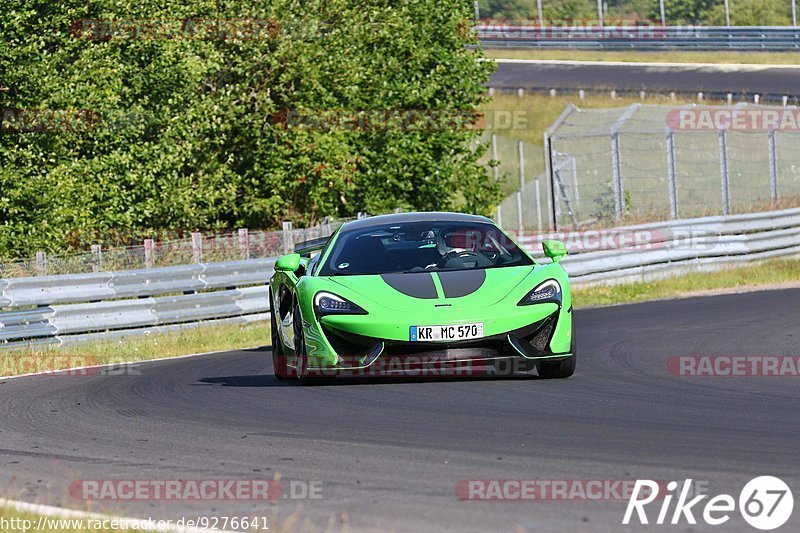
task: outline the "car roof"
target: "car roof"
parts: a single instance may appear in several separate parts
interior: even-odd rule
[[[381,215],[359,219],[345,223],[342,227],[340,231],[346,231],[362,229],[390,224],[399,224],[419,222],[447,222],[486,223],[495,224],[492,220],[484,216],[461,213],[445,212],[412,212],[410,213],[400,213]]]

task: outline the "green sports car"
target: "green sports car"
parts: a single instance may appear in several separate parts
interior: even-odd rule
[[[543,241],[544,254],[553,261],[540,265],[488,218],[465,214],[428,212],[383,215],[347,222],[325,241],[296,246],[296,253],[278,258],[270,285],[273,368],[277,379],[295,377],[304,382],[317,377],[351,375],[470,375],[537,370],[543,378],[565,378],[574,374],[576,354],[572,304],[567,273],[558,262],[568,252],[560,241]]]

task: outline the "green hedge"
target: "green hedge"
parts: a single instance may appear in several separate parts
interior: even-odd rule
[[[277,0],[266,2],[183,0],[124,2],[116,0],[0,0],[0,110],[5,110],[0,138],[0,258],[28,254],[37,249],[61,250],[109,240],[120,241],[180,229],[271,228],[288,219],[298,224],[313,223],[324,215],[351,216],[360,210],[373,213],[396,209],[450,209],[486,212],[497,202],[498,191],[477,161],[485,147],[476,148],[478,132],[468,127],[323,127],[288,125],[281,120],[290,112],[313,117],[320,111],[348,116],[364,110],[433,110],[467,118],[480,105],[491,64],[475,61],[479,54],[464,47],[474,42],[470,27],[471,3],[459,0]],[[269,21],[263,33],[216,38],[218,33],[133,33],[133,26],[143,31],[145,19],[181,24],[180,19],[210,20],[229,19]],[[115,32],[81,33],[97,27],[80,19],[128,21]],[[67,126],[54,124],[57,113],[84,113]],[[25,132],[19,119],[33,116],[43,121]]]

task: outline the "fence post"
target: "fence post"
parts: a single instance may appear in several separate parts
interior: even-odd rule
[[[516,193],[517,211],[517,230],[522,233],[523,227],[522,204],[522,193],[519,189]]]
[[[193,260],[194,263],[203,263],[203,240],[201,232],[192,232],[191,235],[192,246]]]
[[[729,0],[724,0],[725,21],[725,23],[726,27],[730,27],[730,13]]]
[[[556,211],[558,204],[555,195],[555,189],[554,174],[552,155],[552,136],[559,127],[565,122],[572,112],[577,108],[570,102],[555,121],[544,133],[544,150],[546,185],[546,190],[548,210],[548,217],[549,223],[548,228],[557,231],[558,218]]]
[[[103,259],[102,245],[95,244],[91,246],[91,253],[93,257],[93,263],[92,268],[93,272],[99,272],[103,271],[103,267],[102,263]]]
[[[492,134],[491,141],[492,139],[492,160],[499,163],[498,157],[497,144],[497,138],[496,134]],[[499,178],[499,168],[497,163],[493,167],[493,175],[496,183]]]
[[[154,243],[153,239],[144,239],[144,244],[145,268],[154,268]]]
[[[617,220],[621,219],[625,208],[624,197],[624,191],[622,182],[619,131],[641,106],[641,103],[633,103],[628,108],[611,127],[610,130],[612,145],[612,175],[613,179],[612,184],[615,197],[615,213]]]
[[[624,193],[622,188],[620,155],[619,136],[618,132],[613,132],[611,136],[612,146],[612,183],[614,198],[615,216],[618,221],[622,218],[623,206],[623,197]]]
[[[599,27],[602,28],[604,27],[604,21],[603,4],[603,0],[597,0],[597,4],[598,16]]]
[[[674,219],[678,219],[678,201],[676,175],[675,144],[674,133],[671,129],[666,133],[667,149],[668,177],[669,198],[671,218]]]
[[[525,189],[525,171],[524,154],[524,150],[523,141],[518,141],[519,168],[520,189],[523,193]]]
[[[36,268],[37,276],[47,276],[48,266],[46,252],[40,251],[36,253]]]
[[[240,251],[240,254],[243,259],[250,259],[250,243],[249,232],[248,228],[239,228],[238,231],[238,243]]]
[[[293,252],[294,248],[293,229],[291,221],[284,221],[282,225],[283,241],[283,254],[289,254]],[[360,217],[361,213],[359,213],[359,219]]]
[[[718,134],[719,140],[719,147],[720,167],[721,179],[722,199],[723,215],[730,215],[730,200],[729,181],[728,168],[727,145],[727,136],[725,130],[719,130]]]
[[[497,207],[496,218],[497,225],[502,227],[502,205],[498,205]]]
[[[769,166],[771,197],[773,202],[777,202],[778,198],[778,187],[777,164],[776,137],[776,130],[769,130],[768,138]]]
[[[540,184],[538,176],[534,181],[535,195],[536,199],[537,221],[537,230],[541,232],[542,230],[542,214],[541,205]]]

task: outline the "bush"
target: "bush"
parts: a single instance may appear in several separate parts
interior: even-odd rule
[[[480,53],[464,47],[474,41],[470,27],[471,5],[459,0],[366,0],[276,0],[267,4],[216,0],[118,2],[113,0],[1,0],[4,16],[0,21],[0,109],[47,110],[88,110],[89,122],[75,131],[14,133],[12,116],[6,116],[0,142],[0,257],[88,244],[70,238],[75,235],[136,235],[178,229],[272,228],[287,218],[302,226],[326,215],[351,216],[359,211],[378,212],[393,209],[449,209],[488,212],[497,200],[498,192],[477,161],[485,147],[473,150],[478,132],[469,128],[344,128],[288,127],[278,119],[291,109],[312,116],[321,111],[353,114],[361,110],[431,110],[470,115],[482,101],[491,64],[475,61]],[[279,30],[269,38],[86,39],[69,34],[76,19],[194,19],[249,18],[277,21]]]

